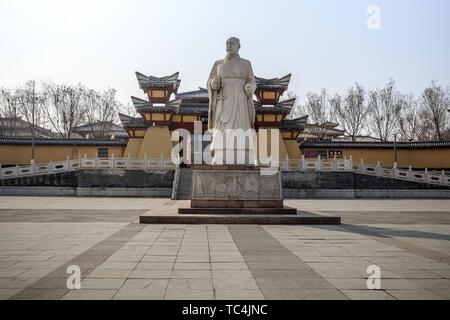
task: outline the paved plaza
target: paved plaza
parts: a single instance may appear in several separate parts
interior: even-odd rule
[[[301,211],[319,215],[340,216],[343,224],[338,226],[264,225],[193,225],[137,224],[139,216],[146,213],[172,211],[188,202],[183,200],[127,198],[64,198],[0,197],[0,299],[389,299],[450,299],[450,200],[286,200],[285,204]],[[367,289],[367,268],[370,264],[381,268],[381,290]],[[81,274],[81,290],[67,289],[67,266],[80,266]]]

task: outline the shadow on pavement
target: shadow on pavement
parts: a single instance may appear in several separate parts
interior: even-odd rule
[[[360,225],[343,224],[337,227],[333,227],[333,230],[337,231],[350,232],[367,236],[388,237],[400,237],[419,238],[426,239],[445,240],[450,241],[450,235],[423,231],[413,230],[397,229]],[[330,227],[328,226],[315,225],[310,227],[321,229],[330,229]]]

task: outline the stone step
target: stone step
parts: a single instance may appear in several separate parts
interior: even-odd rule
[[[216,215],[223,215],[221,214],[227,215],[234,214],[257,215],[296,215],[297,211],[295,208],[285,207],[283,208],[179,208],[178,213],[181,214],[194,214],[199,215],[210,214],[212,213]]]
[[[229,224],[264,224],[287,225],[340,225],[341,223],[340,217],[324,216],[310,216],[288,215],[206,215],[184,215],[180,214],[171,216],[145,215],[140,216],[140,223],[149,224]]]
[[[190,199],[191,190],[192,178],[192,169],[188,168],[181,168],[179,182],[178,181],[177,199],[180,200],[186,200]]]

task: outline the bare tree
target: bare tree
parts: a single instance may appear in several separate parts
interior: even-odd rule
[[[88,123],[90,127],[92,136],[101,138],[106,137],[121,106],[120,102],[116,98],[116,89],[109,89],[101,93],[90,90],[85,94],[86,112]]]
[[[407,141],[416,141],[421,140],[420,134],[422,130],[426,130],[427,124],[423,121],[422,112],[417,102],[412,94],[407,95],[409,96],[404,97],[404,104],[402,109],[399,115],[399,127],[401,135],[400,140]],[[423,134],[426,132],[421,133]]]
[[[444,138],[444,140],[450,140],[450,126],[448,126],[446,130],[445,130],[443,134]]]
[[[17,132],[18,122],[20,119],[20,114],[18,105],[17,96],[14,91],[5,88],[1,88],[0,91],[0,136],[15,137]]]
[[[330,129],[336,127],[331,121],[332,117],[331,110],[327,96],[326,90],[323,88],[320,94],[310,92],[306,94],[305,110],[309,116],[309,118],[312,122],[308,127],[309,132],[314,136],[319,139],[324,139]]]
[[[85,115],[85,108],[83,102],[83,97],[84,87],[80,84],[76,86],[58,85],[51,82],[43,84],[43,101],[45,113],[47,121],[51,124],[55,131],[62,137],[67,138],[71,138],[71,129],[79,125],[84,121]]]
[[[302,114],[302,109],[300,104],[300,100],[297,94],[291,91],[288,91],[283,94],[283,101],[285,100],[296,99],[294,104],[291,109],[290,114],[285,118],[290,119],[294,119],[301,116]]]
[[[420,124],[418,128],[417,140],[420,141],[431,141],[436,140],[434,127],[432,122],[426,117],[425,112],[424,110],[420,110],[419,113]]]
[[[435,133],[435,137],[439,140],[443,140],[445,137],[444,133],[448,130],[449,125],[449,121],[448,110],[450,107],[450,96],[449,89],[445,90],[440,86],[437,85],[435,81],[432,81],[430,86],[424,89],[420,99],[420,103],[424,111],[424,115],[433,125]]]
[[[399,117],[401,111],[405,103],[404,99],[395,87],[395,82],[392,78],[385,86],[383,89],[378,89],[369,93],[369,106],[370,110],[369,117],[369,122],[370,128],[381,141],[386,141],[390,139],[398,127]]]
[[[330,103],[335,113],[335,115],[338,121],[347,135],[351,137],[352,141],[355,141],[357,136],[361,134],[367,117],[369,113],[369,109],[368,105],[365,101],[365,91],[357,82],[354,87],[350,87],[343,99],[338,93],[330,99]]]
[[[125,105],[123,105],[119,108],[121,113],[122,113],[131,117],[141,117],[139,113],[137,112],[135,107],[130,103],[129,102]]]
[[[45,120],[41,94],[37,91],[36,87],[36,83],[33,79],[32,81],[28,81],[25,85],[17,90],[17,98],[18,106],[22,115],[23,115],[26,121],[28,122],[32,137],[32,143],[31,160],[34,160],[34,146],[36,135],[36,130],[38,126],[42,126],[45,122]]]

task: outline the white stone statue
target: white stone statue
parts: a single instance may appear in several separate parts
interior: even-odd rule
[[[212,141],[210,149],[215,152],[212,164],[233,164],[240,163],[253,164],[253,159],[254,145],[256,145],[256,135],[254,131],[255,114],[255,110],[253,102],[253,95],[256,88],[256,83],[252,68],[250,61],[240,58],[238,52],[240,48],[240,44],[239,39],[232,37],[227,40],[226,45],[227,56],[224,59],[216,61],[212,69],[207,83],[207,87],[209,95],[209,106],[208,129],[212,130]],[[243,156],[246,162],[241,162]],[[234,141],[236,136],[237,142]]]

